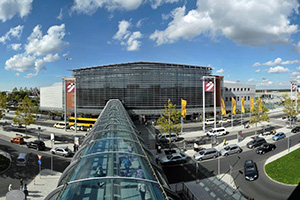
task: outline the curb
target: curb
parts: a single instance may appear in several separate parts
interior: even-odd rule
[[[264,173],[269,179],[278,184],[291,187],[295,187],[299,184],[288,184],[277,181],[273,179],[267,174],[265,169],[266,163],[269,164],[270,163],[272,162],[270,162],[268,163],[267,162],[267,160],[271,158],[271,157],[270,157],[266,159],[264,163],[263,170],[264,168]],[[272,161],[273,163],[273,161],[277,160],[282,157],[286,155],[288,154],[286,154],[284,155],[283,155]],[[298,149],[299,148],[300,148],[300,147],[298,147],[296,148],[292,151],[288,152],[290,153]],[[272,157],[277,156],[275,155],[273,156]]]

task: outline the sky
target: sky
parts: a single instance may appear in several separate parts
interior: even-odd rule
[[[300,81],[300,29],[299,2],[295,0],[199,0],[50,0],[0,0],[0,90],[11,90],[15,87],[45,87],[61,81],[62,77],[72,77],[72,69],[125,62],[148,61],[177,63],[212,67],[214,75],[224,76],[224,80],[236,81],[247,84],[255,84],[258,89],[285,89],[290,88],[290,81]]]

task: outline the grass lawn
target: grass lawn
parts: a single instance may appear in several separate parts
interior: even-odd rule
[[[265,166],[265,170],[269,177],[279,182],[289,184],[298,184],[300,181],[300,148],[296,150],[274,161],[270,163]]]
[[[10,161],[9,159],[1,155],[0,156],[0,172],[4,171],[5,170],[9,167]]]

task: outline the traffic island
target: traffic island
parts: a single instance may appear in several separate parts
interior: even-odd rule
[[[300,161],[300,148],[297,149],[271,162],[265,165],[265,171],[268,176],[272,179],[280,183],[291,185],[296,185],[300,183],[300,169],[299,165]]]

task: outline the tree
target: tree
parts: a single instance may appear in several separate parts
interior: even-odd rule
[[[283,109],[284,107],[283,111],[289,119],[290,118],[294,116],[297,116],[296,105],[295,101],[292,100],[288,95],[289,94],[284,94],[282,95],[283,97]],[[290,122],[290,126],[292,122],[292,121],[291,119]]]
[[[268,111],[269,111],[267,107],[262,102],[257,99],[255,100],[255,104],[253,110],[253,111],[250,118],[250,124],[255,124],[257,128],[257,124],[263,122],[263,121],[270,122],[269,116],[268,115]]]
[[[168,101],[168,105],[165,105],[164,111],[163,115],[159,118],[157,122],[160,127],[160,131],[163,132],[169,133],[169,137],[171,138],[171,133],[173,132],[177,133],[179,132],[181,127],[180,123],[181,113],[180,111],[176,110],[176,106],[174,103],[173,105],[170,99]],[[171,144],[171,139],[170,142]]]
[[[35,108],[33,103],[29,98],[28,96],[24,96],[26,97],[22,100],[22,104],[18,106],[18,108],[15,113],[16,117],[13,118],[13,122],[20,125],[25,125],[25,132],[26,130],[28,125],[29,125],[35,122],[35,120],[34,113],[36,112],[36,108]]]
[[[2,119],[4,115],[3,112],[6,108],[7,99],[6,96],[1,93],[0,94],[0,119]]]

